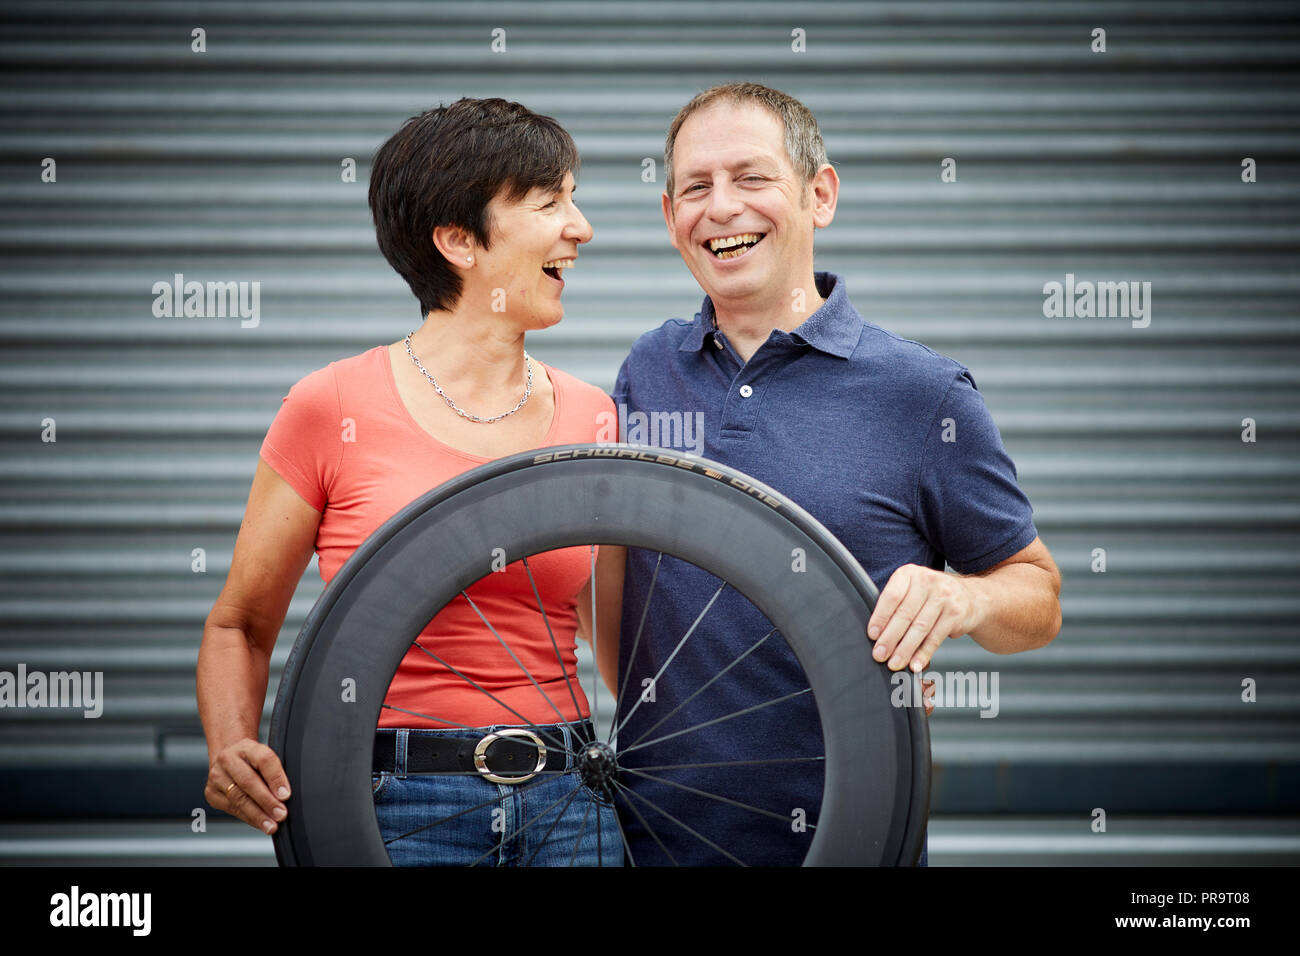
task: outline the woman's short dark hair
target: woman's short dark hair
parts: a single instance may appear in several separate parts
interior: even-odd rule
[[[554,118],[534,113],[518,103],[499,98],[483,99],[462,98],[450,106],[440,106],[410,118],[375,154],[370,174],[369,201],[381,254],[407,282],[420,304],[422,314],[454,307],[462,291],[461,278],[434,245],[431,234],[437,226],[462,226],[487,250],[494,226],[488,215],[487,204],[500,193],[504,201],[519,201],[533,188],[560,189],[568,172],[578,170],[579,156],[573,140]]]

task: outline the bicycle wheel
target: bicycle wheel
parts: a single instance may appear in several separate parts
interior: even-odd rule
[[[754,604],[785,640],[805,674],[822,728],[824,781],[822,802],[804,865],[915,865],[921,851],[927,819],[930,769],[928,723],[920,706],[892,706],[890,672],[872,659],[865,629],[878,591],[847,549],[810,515],[772,490],[731,468],[693,456],[611,445],[570,445],[523,453],[481,466],[429,492],[389,520],[358,548],[311,609],[288,659],[276,698],[268,744],[280,755],[293,790],[293,807],[273,839],[280,865],[389,865],[369,786],[375,730],[390,680],[415,639],[443,606],[492,570],[492,542],[510,542],[509,561],[570,546],[609,544],[648,549],[681,559],[715,575]],[[590,755],[597,787],[619,777],[617,749],[608,747]],[[351,679],[355,702],[340,702],[340,683]],[[790,573],[795,548],[804,555],[801,573]]]

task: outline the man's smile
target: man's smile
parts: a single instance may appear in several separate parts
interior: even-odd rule
[[[763,239],[766,233],[742,233],[731,236],[713,238],[702,243],[717,259],[725,260],[743,257]]]

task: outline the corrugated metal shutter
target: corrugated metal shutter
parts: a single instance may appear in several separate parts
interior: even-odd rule
[[[698,309],[701,292],[665,240],[656,184],[641,181],[643,157],[661,162],[663,132],[677,109],[699,88],[743,77],[794,93],[817,113],[844,185],[835,225],[819,235],[818,266],[845,274],[854,303],[869,319],[967,363],[994,412],[1064,577],[1065,630],[1047,650],[997,659],[964,640],[942,650],[935,669],[999,671],[999,718],[943,708],[934,717],[935,811],[1296,811],[1300,653],[1293,635],[1300,522],[1296,320],[1300,38],[1286,3],[843,3],[447,5],[415,3],[69,4],[4,6],[1,251],[0,669],[104,671],[107,701],[100,720],[56,711],[0,710],[0,814],[21,815],[175,814],[200,804],[206,752],[197,725],[192,673],[203,621],[223,583],[261,438],[289,385],[308,371],[404,334],[418,316],[413,298],[376,252],[364,194],[369,156],[406,116],[465,95],[505,95],[561,120],[583,151],[580,201],[596,231],[566,294],[567,320],[529,345],[541,358],[607,388],[629,343],[645,328]],[[178,273],[195,280],[261,281],[261,320],[153,318],[151,285]],[[1043,284],[1078,279],[1150,281],[1154,312],[1146,329],[1121,319],[1044,318]],[[276,654],[277,669],[320,588],[314,562],[296,595]],[[357,183],[341,182],[342,158],[358,160]],[[957,160],[957,182],[940,182],[942,158]],[[1242,183],[1242,158],[1258,161],[1258,182]],[[206,29],[207,53],[191,52],[192,28]],[[1108,52],[1090,51],[1093,28],[1106,29]],[[506,53],[491,53],[492,29],[506,29]],[[57,182],[41,182],[43,158],[57,160]],[[206,549],[206,573],[191,571],[192,549]],[[44,418],[57,421],[57,443],[41,441]],[[1243,418],[1257,422],[1258,442],[1242,442]],[[806,53],[792,52],[792,30],[806,30]],[[1256,702],[1242,702],[1244,679],[1256,682]]]

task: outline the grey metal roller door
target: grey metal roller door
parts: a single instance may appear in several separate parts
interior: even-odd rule
[[[942,707],[934,717],[935,811],[1296,810],[1300,653],[1290,628],[1297,615],[1297,316],[1299,35],[1286,4],[662,4],[572,3],[461,8],[428,4],[5,4],[0,52],[4,121],[0,141],[0,394],[0,669],[104,671],[107,704],[97,721],[54,711],[0,709],[0,811],[12,815],[182,813],[199,804],[205,755],[194,706],[193,667],[203,621],[223,583],[260,439],[290,383],[330,361],[400,337],[418,318],[413,298],[377,254],[364,198],[369,155],[407,115],[463,95],[505,95],[560,119],[584,154],[579,199],[596,233],[570,283],[565,321],[529,345],[541,358],[607,388],[630,341],[668,315],[691,316],[701,293],[665,240],[656,184],[641,182],[642,158],[661,160],[663,129],[690,95],[712,83],[752,78],[798,95],[817,113],[844,186],[835,225],[819,235],[818,266],[845,274],[854,302],[867,318],[965,362],[988,399],[1064,577],[1065,630],[1046,650],[997,659],[962,640],[935,657],[938,670],[999,672],[999,717]],[[197,280],[261,281],[261,321],[153,318],[151,285],[179,273]],[[1151,282],[1152,322],[1043,316],[1043,283],[1078,278]],[[295,597],[276,653],[277,667],[320,587],[314,561]],[[192,27],[207,29],[207,53],[190,52]],[[1108,52],[1090,52],[1090,30],[1106,28]],[[342,158],[358,160],[357,183],[340,181]],[[957,159],[957,182],[940,182],[942,158]],[[57,183],[39,179],[45,156],[57,159]],[[1257,160],[1258,182],[1242,183],[1240,162]],[[57,443],[39,440],[45,417],[57,421]],[[490,52],[495,27],[506,29],[507,53]],[[1242,418],[1257,421],[1258,441],[1242,442]],[[807,53],[790,51],[794,28],[806,30]],[[206,549],[206,573],[191,571],[192,549]],[[1257,701],[1242,702],[1244,678],[1257,682]],[[1106,549],[1106,573],[1092,572],[1095,548]],[[126,796],[107,780],[139,782]]]

